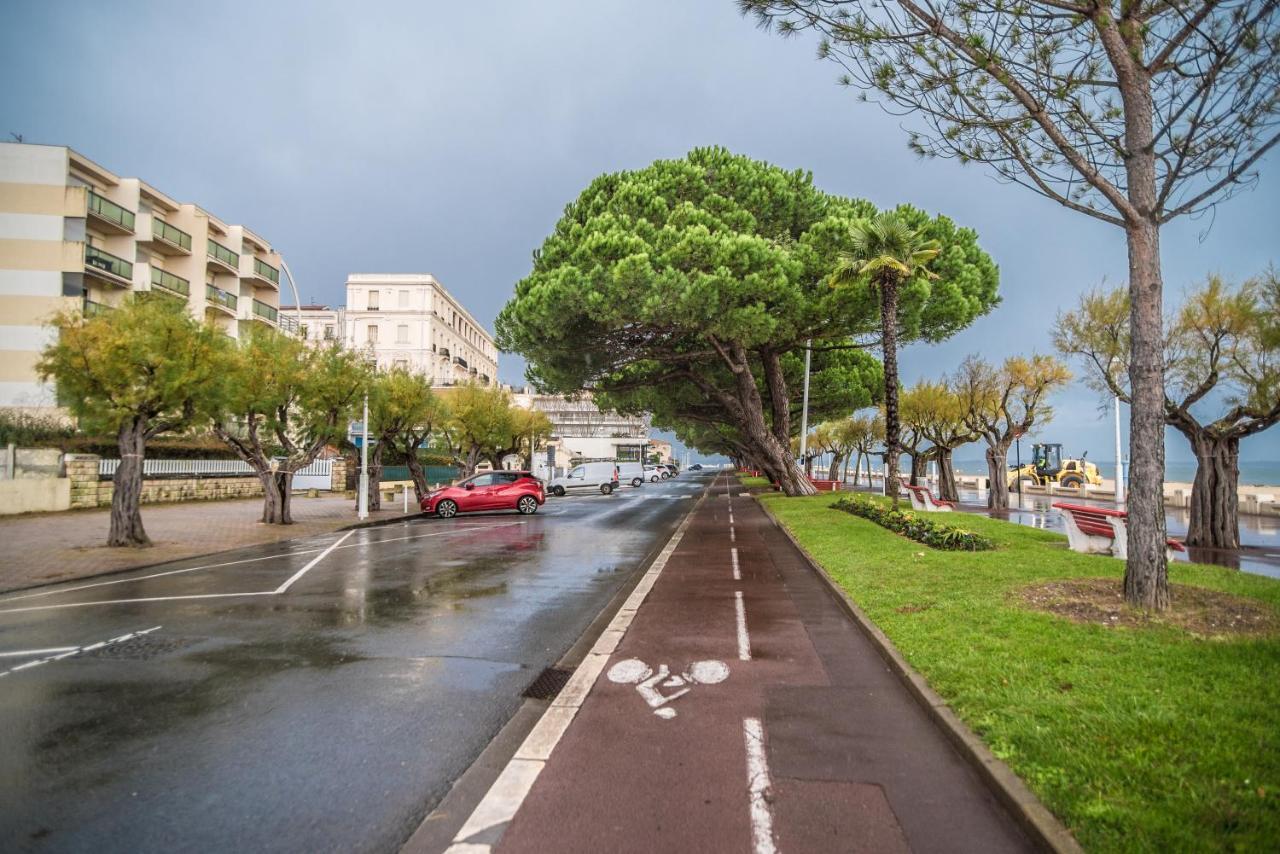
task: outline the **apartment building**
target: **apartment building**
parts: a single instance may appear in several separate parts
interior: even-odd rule
[[[587,393],[572,398],[562,395],[541,394],[527,387],[513,390],[512,398],[515,405],[544,412],[552,424],[551,444],[557,446],[557,458],[641,460],[643,452],[649,446],[650,420],[647,416],[625,415],[612,410],[601,409]]]
[[[54,405],[54,389],[39,382],[34,365],[52,334],[46,319],[63,308],[77,308],[87,313],[109,311],[135,292],[183,302],[194,317],[209,319],[228,336],[237,337],[245,323],[292,327],[292,321],[279,318],[280,257],[266,240],[243,225],[229,224],[195,204],[178,201],[138,178],[121,177],[68,147],[0,142],[0,406],[45,407]]]
[[[346,306],[332,314],[345,327],[344,338],[347,346],[366,352],[368,359],[382,369],[401,367],[432,377],[434,386],[444,387],[472,381],[485,385],[497,382],[497,351],[492,337],[432,274],[351,274],[346,281]],[[308,320],[308,332],[312,335],[311,322],[328,325],[328,315],[317,315],[315,321]]]

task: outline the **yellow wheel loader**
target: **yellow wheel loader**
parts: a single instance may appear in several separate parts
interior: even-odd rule
[[[1079,487],[1087,484],[1097,486],[1103,482],[1096,465],[1086,460],[1087,452],[1079,458],[1062,459],[1062,444],[1034,444],[1032,448],[1032,460],[1021,467],[1010,465],[1007,482],[1010,489],[1015,488],[1020,479],[1024,486],[1031,485],[1045,486],[1051,484],[1067,487]]]

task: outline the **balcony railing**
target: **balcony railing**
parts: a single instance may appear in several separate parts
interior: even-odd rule
[[[468,368],[468,363],[463,357],[459,356],[455,356],[453,359],[453,363],[464,368]]]
[[[211,239],[208,239],[208,256],[224,264],[233,268],[238,268],[239,258],[238,254],[224,246]]]
[[[438,355],[445,359],[448,359],[450,355],[450,350],[446,347],[440,347],[438,351]]]
[[[120,279],[131,280],[133,273],[133,264],[126,260],[86,244],[85,249],[85,263],[86,267],[105,272]]]
[[[109,200],[92,190],[88,190],[87,197],[87,213],[112,224],[126,231],[133,232],[135,225],[135,213]]]
[[[151,269],[151,282],[153,289],[158,288],[178,296],[187,297],[191,291],[189,281],[154,266]]]
[[[152,217],[152,228],[153,236],[187,252],[191,251],[192,238],[190,234],[159,219]]]
[[[278,309],[264,303],[254,298],[252,308],[253,314],[257,316],[265,319],[272,323],[278,323]]]
[[[234,311],[237,307],[238,299],[237,295],[226,292],[211,285],[206,284],[206,297],[208,301],[215,304]]]
[[[112,306],[86,299],[83,305],[83,312],[85,316],[90,318],[100,316],[115,310]]]
[[[256,275],[269,279],[277,285],[279,284],[279,271],[259,259],[254,258],[253,270]]]

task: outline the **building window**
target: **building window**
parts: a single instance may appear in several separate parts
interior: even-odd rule
[[[332,340],[334,336],[335,329],[333,324],[325,324],[324,329],[323,336],[325,340]]]
[[[375,290],[370,290],[367,295],[367,310],[377,310],[379,307],[379,292]]]
[[[402,324],[397,326],[397,344],[407,345],[409,342],[409,326]]]
[[[394,361],[394,368],[400,370],[407,370],[408,366],[407,360],[402,359],[398,359]]]
[[[300,329],[301,337],[306,340],[309,336],[308,329],[308,324],[300,324]]]
[[[378,340],[378,326],[374,324],[370,324],[367,328],[367,344],[376,344]]]
[[[399,308],[405,309],[410,307],[410,292],[407,290],[400,290],[398,294],[398,302]]]

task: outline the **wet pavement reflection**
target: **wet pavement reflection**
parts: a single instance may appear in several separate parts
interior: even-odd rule
[[[707,482],[684,474],[678,480],[614,494],[553,499],[532,518],[509,513],[427,519],[268,546],[0,597],[0,837],[8,848],[42,851],[309,851],[392,850],[399,846],[520,705],[523,688],[566,651],[647,555],[665,541]]]

